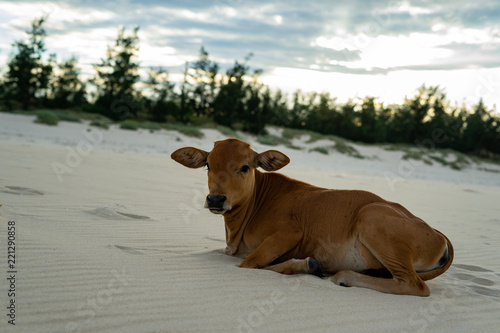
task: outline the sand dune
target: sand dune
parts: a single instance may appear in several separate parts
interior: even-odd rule
[[[0,114],[0,245],[6,254],[8,221],[16,222],[16,328],[8,323],[7,279],[3,279],[1,331],[36,332],[291,332],[295,331],[382,332],[472,332],[496,332],[500,323],[500,242],[500,174],[472,168],[460,172],[438,166],[418,166],[410,176],[404,177],[397,173],[398,154],[373,147],[371,153],[384,155],[380,159],[364,161],[338,154],[323,155],[279,147],[293,160],[282,173],[318,185],[334,188],[355,188],[373,191],[387,199],[401,203],[451,239],[455,249],[455,262],[444,275],[427,282],[432,292],[429,298],[388,295],[365,289],[338,287],[328,280],[310,276],[283,276],[273,272],[237,268],[240,260],[223,254],[225,245],[223,219],[204,211],[203,202],[207,191],[205,171],[186,169],[170,160],[169,154],[176,148],[187,145],[210,149],[214,140],[223,139],[222,134],[207,130],[205,139],[191,139],[174,132],[129,132],[117,129],[101,132],[102,138],[85,124],[62,123],[56,128],[31,123],[34,118]],[[1,266],[7,276],[7,259],[5,255]],[[398,175],[397,181],[386,175],[386,170]],[[270,149],[256,143],[254,150]],[[59,163],[68,169],[53,169]]]

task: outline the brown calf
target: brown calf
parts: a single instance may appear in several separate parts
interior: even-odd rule
[[[331,280],[338,285],[364,287],[387,293],[427,296],[431,293],[424,281],[438,276],[449,268],[453,259],[453,248],[449,240],[440,232],[434,229],[400,205],[383,199],[371,192],[350,190],[332,190],[316,187],[273,172],[263,173],[256,169],[260,167],[267,171],[276,171],[289,163],[289,157],[278,151],[272,150],[257,154],[248,144],[234,138],[216,142],[211,152],[189,147],[179,149],[172,154],[172,158],[187,167],[194,168],[207,167],[209,192],[205,205],[212,213],[223,214],[225,222],[227,253],[244,259],[239,267],[268,269],[284,274],[307,273],[323,276],[323,272],[332,276]]]

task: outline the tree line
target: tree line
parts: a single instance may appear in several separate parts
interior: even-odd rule
[[[398,143],[423,145],[432,148],[450,148],[463,152],[492,157],[500,155],[500,116],[485,106],[482,100],[472,107],[452,106],[443,90],[438,87],[421,85],[413,97],[406,98],[402,104],[384,105],[372,97],[339,103],[329,93],[306,93],[297,90],[290,96],[278,89],[272,90],[258,80],[263,71],[250,68],[251,53],[242,61],[235,61],[231,67],[222,73],[219,65],[211,59],[206,49],[201,47],[198,59],[185,64],[182,82],[175,84],[169,80],[169,72],[163,67],[149,68],[146,78],[140,76],[137,55],[139,47],[138,26],[128,33],[125,29],[119,29],[115,43],[109,46],[104,57],[94,66],[95,76],[83,82],[76,57],[59,62],[55,54],[46,55],[45,39],[47,35],[43,26],[47,18],[36,18],[27,32],[27,39],[14,41],[12,53],[0,78],[0,108],[10,110],[26,110],[40,108],[70,109],[100,114],[114,121],[130,119],[142,121],[189,123],[200,119],[252,133],[264,134],[266,125],[275,125],[335,135],[356,141],[370,143]]]

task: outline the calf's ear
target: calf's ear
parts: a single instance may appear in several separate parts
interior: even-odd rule
[[[286,155],[276,150],[271,150],[258,154],[256,157],[256,163],[257,167],[260,167],[267,171],[275,171],[280,169],[288,164],[290,160]]]
[[[199,168],[204,166],[207,162],[207,157],[209,153],[200,149],[195,148],[191,147],[185,147],[177,150],[171,154],[171,158],[181,164],[187,167],[192,168]]]

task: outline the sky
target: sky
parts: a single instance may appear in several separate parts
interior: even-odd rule
[[[235,60],[242,62],[249,53],[253,54],[248,63],[249,67],[262,69],[261,82],[289,93],[299,89],[303,91],[328,92],[340,102],[371,96],[384,103],[401,103],[406,96],[411,97],[421,84],[438,85],[443,88],[452,103],[472,105],[483,99],[489,108],[500,108],[500,0],[376,1],[362,0],[312,1],[280,0],[276,1],[215,0],[127,1],[68,0],[64,1],[0,1],[0,70],[9,59],[14,41],[26,38],[25,32],[33,19],[48,14],[46,44],[48,53],[56,53],[59,60],[77,56],[83,74],[93,75],[92,64],[98,63],[115,39],[119,28],[123,27],[130,32],[134,26],[139,26],[140,47],[138,57],[141,67],[162,66],[168,69],[172,82],[180,79],[184,64],[197,59],[201,46],[207,50],[212,60],[218,63],[223,71],[231,66]]]

